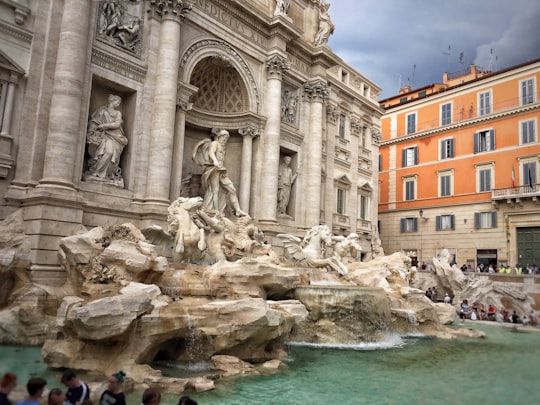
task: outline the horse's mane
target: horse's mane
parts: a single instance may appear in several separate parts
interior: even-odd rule
[[[313,237],[321,233],[328,226],[324,225],[318,225],[313,227],[307,231],[305,236],[302,241],[302,246],[306,246],[310,241]]]

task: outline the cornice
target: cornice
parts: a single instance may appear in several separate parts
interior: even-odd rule
[[[540,103],[536,103],[534,104],[529,104],[525,106],[521,106],[518,108],[484,116],[479,117],[457,123],[439,127],[423,131],[408,135],[380,141],[380,146],[386,146],[396,144],[407,141],[417,139],[428,137],[432,135],[446,132],[478,124],[479,123],[492,121],[513,115],[535,110],[540,110]]]
[[[2,32],[27,44],[31,44],[33,38],[33,34],[29,31],[9,24],[2,21],[0,21],[0,32]]]
[[[115,57],[99,49],[93,48],[92,51],[91,62],[96,65],[113,71],[119,74],[130,78],[139,82],[143,82],[146,75],[146,68],[144,68]]]

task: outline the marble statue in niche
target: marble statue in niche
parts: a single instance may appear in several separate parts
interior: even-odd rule
[[[194,162],[204,167],[204,170],[201,177],[201,186],[204,198],[203,209],[210,211],[216,211],[220,214],[223,214],[228,202],[233,210],[235,215],[239,217],[249,215],[240,208],[236,189],[227,174],[227,169],[223,166],[225,159],[226,144],[229,138],[229,131],[222,129],[213,131],[215,135],[214,140],[205,139],[196,144],[192,156]]]
[[[288,9],[290,5],[291,0],[276,0],[276,6],[274,12],[274,17],[279,16],[286,16],[287,14]]]
[[[132,52],[138,54],[140,50],[140,44],[142,37],[142,19],[138,16],[129,12],[135,13],[139,12],[140,16],[139,4],[133,4],[124,0],[107,0],[101,4],[99,15],[97,32],[98,38]]]
[[[326,44],[328,40],[330,35],[334,32],[335,27],[331,20],[330,16],[328,11],[330,7],[330,3],[325,2],[324,0],[320,0],[319,7],[319,27],[314,42],[315,46],[318,46]]]
[[[124,183],[120,166],[120,158],[124,148],[128,144],[128,140],[125,135],[122,127],[123,123],[122,114],[118,109],[123,100],[117,95],[109,95],[107,105],[100,107],[93,112],[87,126],[87,139],[88,151],[90,158],[88,161],[88,170],[85,174],[84,179],[105,182],[124,188]]]
[[[278,191],[277,212],[280,217],[290,217],[287,213],[287,209],[290,199],[291,189],[297,177],[298,172],[294,173],[292,168],[290,166],[292,160],[290,156],[284,156],[281,163],[279,167],[278,182]]]

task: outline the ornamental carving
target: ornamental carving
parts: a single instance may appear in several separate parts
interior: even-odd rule
[[[153,16],[157,16],[163,19],[170,19],[175,20],[179,22],[184,19],[186,14],[192,10],[192,5],[190,2],[181,0],[149,0],[150,9],[149,11]]]
[[[329,95],[328,87],[326,83],[321,80],[315,80],[317,81],[308,82],[304,85],[304,89],[307,98],[313,101],[318,101],[323,102]]]
[[[353,117],[352,117],[350,121],[352,133],[356,135],[360,135],[362,131],[363,126],[361,121],[359,118]]]
[[[96,31],[96,38],[113,46],[140,56],[142,47],[143,29],[143,22],[141,4],[123,0],[108,0],[98,3],[98,15]]]
[[[332,104],[328,104],[326,108],[327,115],[328,117],[328,121],[333,124],[336,124],[338,119],[340,115],[340,111],[337,106],[336,106]]]
[[[268,71],[270,76],[282,76],[287,73],[290,68],[290,64],[288,63],[286,58],[280,55],[275,55],[268,59],[266,63],[266,67]]]
[[[281,111],[281,120],[282,122],[296,126],[299,106],[299,100],[298,91],[288,88],[282,90]]]
[[[245,136],[250,136],[253,138],[254,138],[261,135],[261,130],[257,128],[250,126],[242,128],[241,127],[238,131],[240,135]]]

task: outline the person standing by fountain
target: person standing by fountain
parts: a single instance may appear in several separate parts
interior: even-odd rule
[[[18,401],[16,405],[40,405],[40,401],[47,383],[46,380],[40,377],[33,377],[28,380],[27,386],[28,398],[23,400]]]
[[[89,399],[90,395],[90,390],[87,384],[79,379],[75,373],[72,369],[68,369],[62,374],[61,382],[68,387],[66,394],[66,398],[68,402],[74,405],[81,405],[83,401]]]
[[[126,405],[126,401],[125,396],[122,389],[122,385],[126,374],[122,371],[118,371],[118,372],[111,375],[108,379],[108,389],[104,391],[100,399],[100,405]]]
[[[16,385],[17,378],[15,374],[8,372],[3,375],[0,381],[0,405],[12,405],[8,397],[9,394],[13,389]]]

